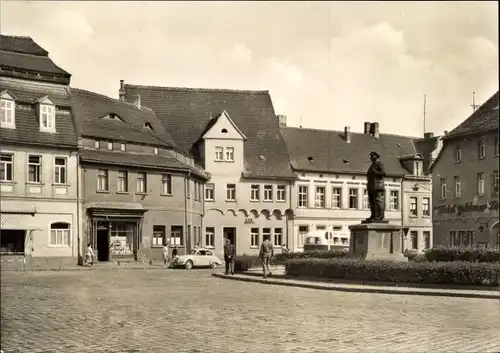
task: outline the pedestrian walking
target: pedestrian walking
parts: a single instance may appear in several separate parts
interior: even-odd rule
[[[178,255],[178,251],[177,246],[174,246],[174,248],[172,254],[172,258],[175,259]]]
[[[168,262],[168,254],[169,248],[168,250],[168,245],[165,243],[163,247],[163,256],[164,264],[165,266]]]
[[[94,258],[95,256],[92,248],[90,243],[88,243],[88,245],[86,255],[86,263],[88,266],[92,266],[93,264]]]
[[[263,279],[267,278],[268,275],[272,277],[272,273],[269,267],[269,265],[270,261],[274,254],[274,250],[273,245],[270,240],[268,235],[267,235],[261,245],[259,255],[260,261],[262,262],[263,272]]]
[[[230,239],[226,239],[226,243],[224,246],[224,250],[225,270],[225,274],[228,275],[230,271],[232,276],[233,274],[234,276],[234,268],[235,250],[235,246],[231,243]]]

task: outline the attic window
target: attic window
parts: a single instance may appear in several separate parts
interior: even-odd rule
[[[40,130],[46,132],[55,132],[55,107],[53,104],[41,103],[39,105],[39,112]]]
[[[309,162],[314,162],[314,158],[311,156],[309,156],[308,159]]]
[[[221,131],[221,133],[228,133],[227,129],[223,128]]]
[[[11,96],[5,91],[0,98],[0,126],[3,128],[15,128],[15,102]]]
[[[118,121],[122,121],[123,123],[123,120],[118,114],[114,113],[109,113],[109,114],[103,117],[102,119],[106,119]]]
[[[153,127],[152,126],[149,122],[147,122],[144,124],[144,128],[150,129],[150,130],[154,131]]]
[[[403,145],[399,143],[397,143],[398,148],[399,147],[403,147]]]
[[[264,155],[260,155],[259,158],[261,161],[265,161],[266,159]]]
[[[343,163],[348,164],[349,164],[349,161],[347,159],[343,159]]]

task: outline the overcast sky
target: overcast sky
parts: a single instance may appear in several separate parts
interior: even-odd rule
[[[277,114],[288,114],[288,125],[295,126],[335,129],[351,126],[352,131],[362,131],[364,121],[379,121],[381,132],[418,136],[423,134],[423,100],[427,94],[427,131],[440,132],[451,129],[470,115],[473,90],[478,103],[483,102],[498,90],[498,2],[348,2],[86,2],[43,2],[1,1],[0,22],[2,34],[31,36],[40,45],[49,51],[52,59],[60,66],[72,74],[72,86],[117,97],[120,78],[128,83],[148,85],[270,90]]]

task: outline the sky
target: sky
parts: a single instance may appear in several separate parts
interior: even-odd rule
[[[424,94],[426,98],[426,131],[440,134],[445,130],[451,130],[472,114],[472,92],[476,92],[476,104],[483,103],[498,90],[498,2],[220,2],[158,2],[78,1],[73,2],[1,1],[0,6],[0,30],[2,34],[29,36],[47,50],[55,63],[72,74],[71,85],[117,98],[120,78],[131,84],[209,88],[269,90],[277,114],[288,115],[288,126],[342,130],[347,125],[354,132],[362,132],[364,121],[379,122],[380,132],[410,136],[422,136],[424,131]]]

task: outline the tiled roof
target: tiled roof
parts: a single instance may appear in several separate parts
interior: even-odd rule
[[[270,96],[268,91],[251,91],[207,89],[179,88],[131,85],[125,84],[126,100],[134,101],[139,94],[143,104],[153,109],[156,114],[164,125],[170,132],[181,149],[197,154],[193,148],[202,135],[210,121],[225,110],[233,121],[247,138],[244,146],[245,168],[244,175],[251,177],[262,178],[270,177],[279,178],[289,178],[294,176],[289,164],[289,159],[286,147],[280,132],[279,127]]]
[[[41,56],[47,56],[48,52],[37,44],[31,37],[18,36],[0,35],[0,50],[22,53]]]
[[[344,137],[344,132],[337,131],[288,127],[283,127],[281,131],[287,146],[293,168],[298,171],[365,174],[370,164],[369,153],[373,150],[380,155],[387,174],[392,176],[403,175],[408,173],[399,161],[399,157],[417,153],[413,142],[413,138],[386,134],[381,134],[377,140],[370,134],[351,133],[351,142],[347,143]]]
[[[31,103],[36,99],[47,95],[57,106],[55,107],[68,106],[69,98],[66,86],[61,86],[57,89],[53,89],[49,92],[42,92],[39,87],[25,85],[21,86],[0,78],[0,92],[6,90],[15,98],[17,103],[25,103],[23,104],[16,104],[15,121],[16,129],[0,128],[0,141],[27,144],[32,144],[58,147],[77,148],[77,136],[74,123],[71,114],[56,111],[56,133],[41,132],[39,126],[39,121],[37,115],[37,105],[25,105]]]
[[[75,88],[71,88],[71,97],[74,111],[79,130],[81,135],[106,139],[139,143],[143,144],[170,147],[177,149],[176,144],[171,136],[155,115],[150,109],[140,109],[133,104],[124,102],[95,93]],[[116,114],[124,121],[116,121],[102,118],[111,114]],[[150,124],[154,131],[145,127],[146,122]]]
[[[444,140],[473,133],[497,129],[499,128],[499,93],[498,91],[482,105],[468,118],[446,135],[443,138]]]
[[[129,153],[98,150],[83,150],[80,154],[81,160],[85,162],[104,163],[104,164],[119,165],[149,169],[170,170],[178,170],[189,171],[203,178],[207,179],[206,173],[196,167],[187,165],[172,157],[157,155],[135,154]]]
[[[43,73],[59,75],[67,77],[72,76],[67,72],[59,67],[47,56],[37,56],[29,54],[17,53],[0,50],[0,67],[4,68],[8,68],[22,70],[26,70],[38,72]]]

